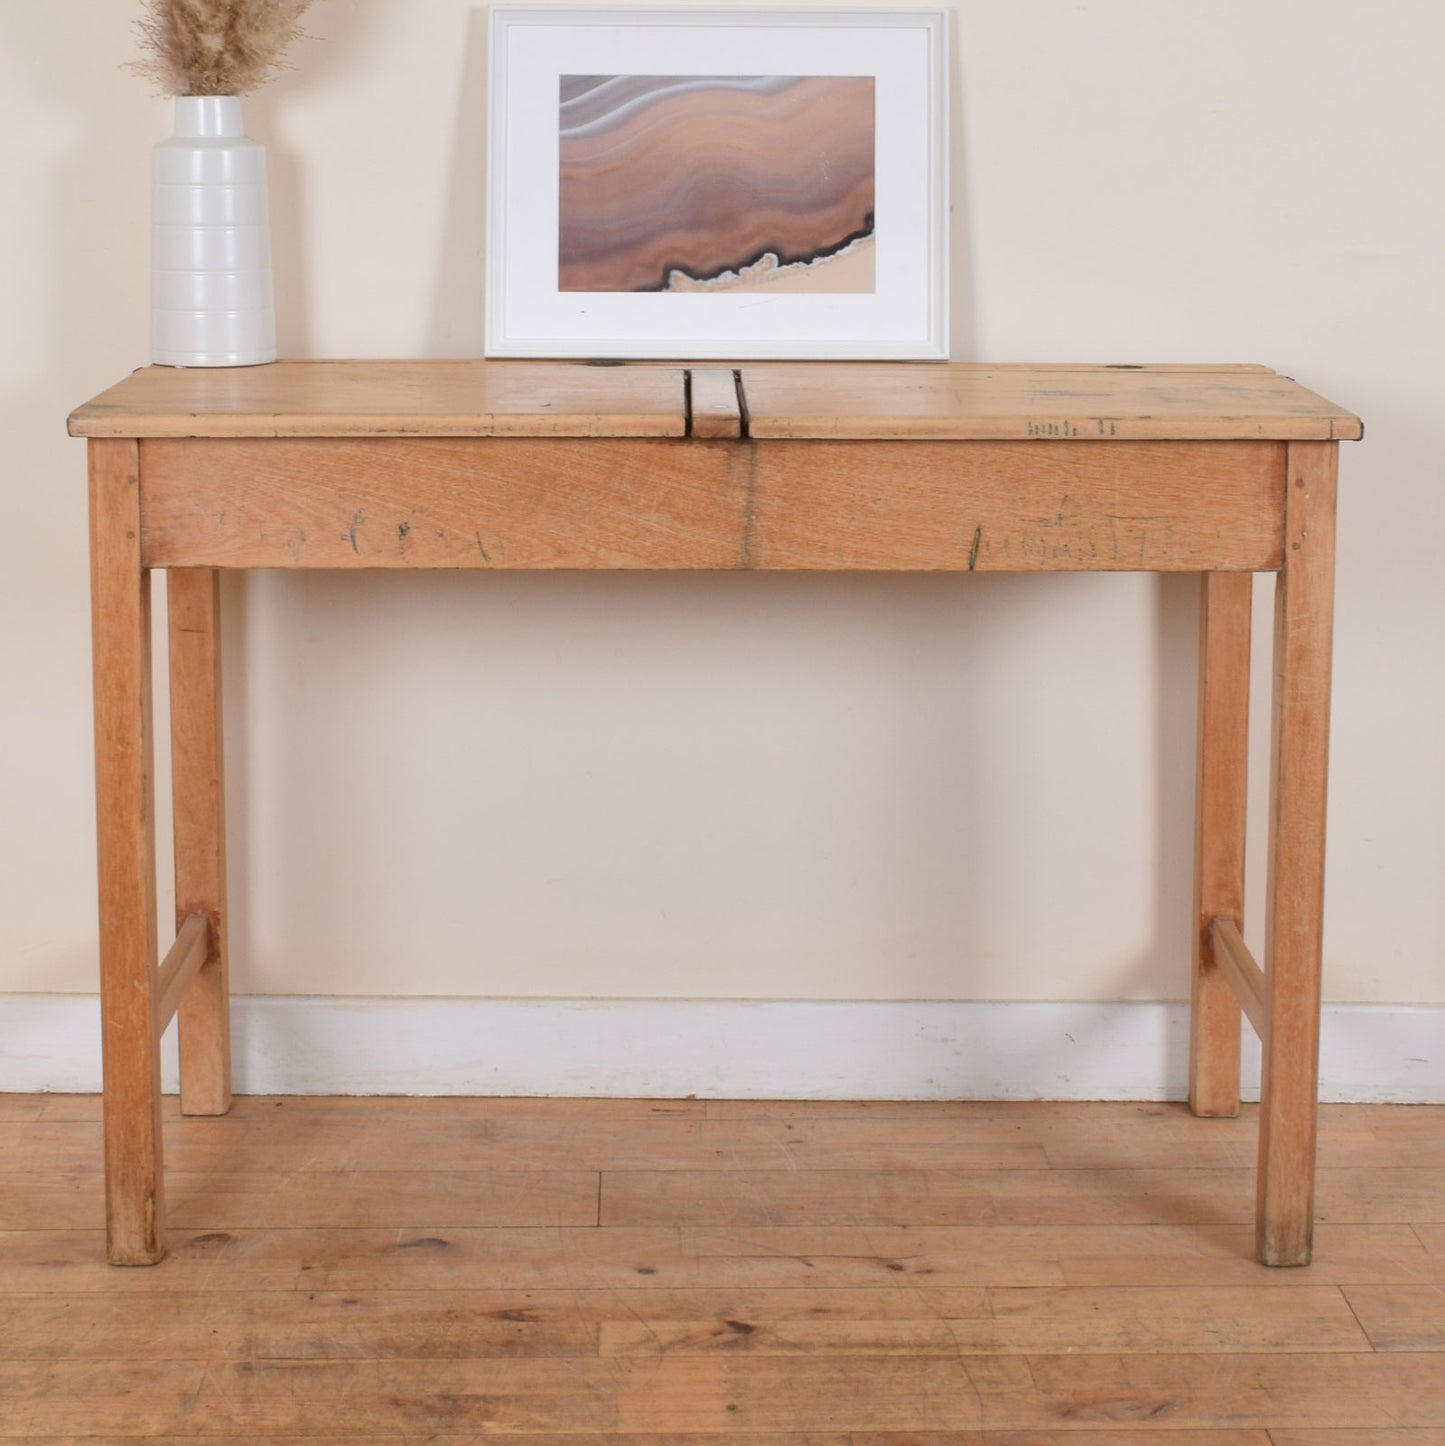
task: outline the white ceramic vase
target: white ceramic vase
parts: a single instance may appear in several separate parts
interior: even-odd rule
[[[274,361],[276,350],[265,149],[245,137],[238,96],[186,96],[176,97],[174,135],[154,148],[151,359],[155,363],[178,366],[244,366]]]

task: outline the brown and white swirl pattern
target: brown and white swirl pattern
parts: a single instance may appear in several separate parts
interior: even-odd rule
[[[874,81],[872,77],[721,76],[561,76],[560,99],[559,287],[563,292],[752,289],[872,292],[875,288],[872,240],[875,202]]]

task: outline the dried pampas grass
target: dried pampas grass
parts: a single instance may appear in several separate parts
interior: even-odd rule
[[[241,95],[256,89],[282,68],[285,48],[301,35],[298,22],[313,0],[143,0],[145,13],[137,23],[145,56],[131,66],[169,95]]]

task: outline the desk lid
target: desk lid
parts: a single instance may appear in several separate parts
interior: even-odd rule
[[[531,361],[285,361],[245,368],[143,368],[77,409],[68,420],[73,436],[165,438],[224,437],[449,436],[680,437],[686,433],[685,374],[681,367],[630,367]]]
[[[816,364],[797,366],[754,364],[743,369],[750,435],[756,438],[830,438],[1164,440],[1346,440],[1362,436],[1360,419],[1282,376],[1262,367],[1108,366],[995,366],[976,364]]]

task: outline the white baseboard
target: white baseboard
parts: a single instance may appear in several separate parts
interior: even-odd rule
[[[1188,1010],[1183,1004],[1099,1003],[600,1001],[271,997],[237,997],[233,1004],[236,1088],[250,1094],[448,1094],[827,1099],[1183,1099],[1187,1092]],[[1321,1099],[1334,1102],[1445,1103],[1445,1006],[1327,1006],[1322,1025]],[[100,1088],[98,1000],[93,996],[0,996],[0,1091],[94,1092]],[[1258,1098],[1258,1047],[1246,1029],[1245,1094]],[[176,1087],[174,1029],[165,1043],[163,1077],[168,1091]]]

